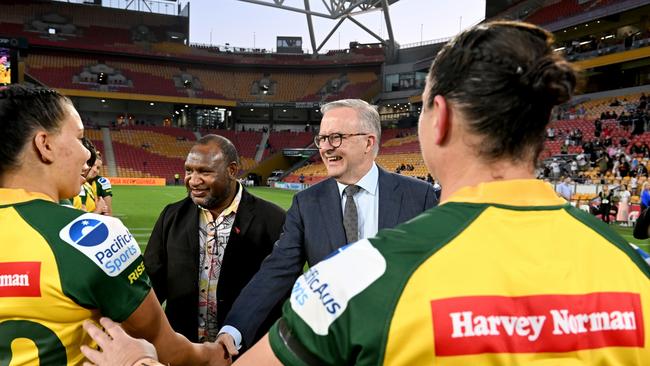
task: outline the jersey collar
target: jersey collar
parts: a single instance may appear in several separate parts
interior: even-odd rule
[[[52,198],[45,194],[40,192],[29,192],[22,189],[0,188],[0,205],[6,205],[20,203],[29,201],[37,199],[41,199],[50,201],[55,202]]]
[[[484,183],[474,186],[462,188],[453,194],[446,202],[485,203],[490,203],[513,206],[552,206],[563,205],[567,203],[565,200],[557,196],[551,185],[541,180],[529,179],[515,180],[499,181]]]

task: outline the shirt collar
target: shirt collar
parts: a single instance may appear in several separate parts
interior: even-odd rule
[[[219,217],[224,217],[229,215],[233,213],[237,214],[236,213],[241,200],[243,189],[238,181],[237,184],[237,193],[234,198],[230,205],[223,210],[220,214]],[[218,217],[214,218],[211,212],[203,207],[199,206],[203,214],[207,216],[208,221],[215,221]]]
[[[488,203],[493,203],[514,206],[550,206],[563,205],[567,203],[565,200],[557,196],[551,185],[540,180],[530,179],[521,179],[519,180],[511,180],[482,183],[476,186],[466,187],[462,188],[456,192],[445,202]]]
[[[376,163],[375,165],[374,161],[369,171],[357,182],[355,184],[370,194],[374,196],[378,185],[378,177],[379,173]],[[339,196],[342,197],[344,189],[348,186],[337,181],[337,185],[339,192]]]
[[[45,194],[40,192],[29,192],[23,189],[0,188],[0,205],[16,204],[17,203],[25,202],[37,199],[41,199],[54,202],[52,198]]]

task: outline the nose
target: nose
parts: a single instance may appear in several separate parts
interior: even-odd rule
[[[200,174],[197,173],[192,171],[187,173],[185,178],[186,182],[188,182],[189,185],[199,185],[201,182],[200,178]]]

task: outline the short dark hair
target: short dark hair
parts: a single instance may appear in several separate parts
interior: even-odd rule
[[[239,167],[241,165],[238,153],[233,143],[228,139],[222,136],[214,134],[209,134],[202,137],[197,141],[196,145],[203,145],[216,144],[220,149],[224,155],[227,165],[231,162],[236,162]]]
[[[43,129],[54,132],[60,129],[60,125],[66,114],[64,106],[66,103],[72,105],[71,100],[54,90],[45,88],[20,85],[12,85],[0,90],[0,174],[4,174],[8,170],[16,167],[19,155],[29,140],[38,129]]]
[[[516,160],[537,159],[543,147],[544,133],[553,107],[570,99],[577,83],[577,74],[573,67],[551,48],[554,40],[552,34],[534,25],[521,22],[496,21],[477,25],[459,35],[442,48],[432,64],[428,77],[428,98],[424,102],[431,109],[435,95],[441,95],[452,105],[457,107],[466,118],[469,131],[483,138],[478,149],[481,158],[491,160],[506,157]]]

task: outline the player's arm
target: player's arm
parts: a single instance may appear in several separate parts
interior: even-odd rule
[[[109,216],[113,216],[112,213],[112,196],[108,195],[103,197],[104,201],[106,206],[104,214]]]
[[[98,191],[98,195],[104,199],[105,204],[105,208],[104,215],[112,216],[112,186],[108,178],[104,177],[97,178]]]
[[[282,366],[280,360],[276,357],[271,348],[268,333],[248,351],[243,354],[234,364],[237,366],[248,366],[246,365],[255,366],[259,365],[274,366]]]
[[[182,335],[173,330],[158,301],[154,292],[150,291],[141,304],[122,324],[127,333],[134,337],[146,339],[155,346],[160,361],[165,364],[180,365],[225,365],[229,362],[224,358],[223,349],[213,343],[193,344]]]

